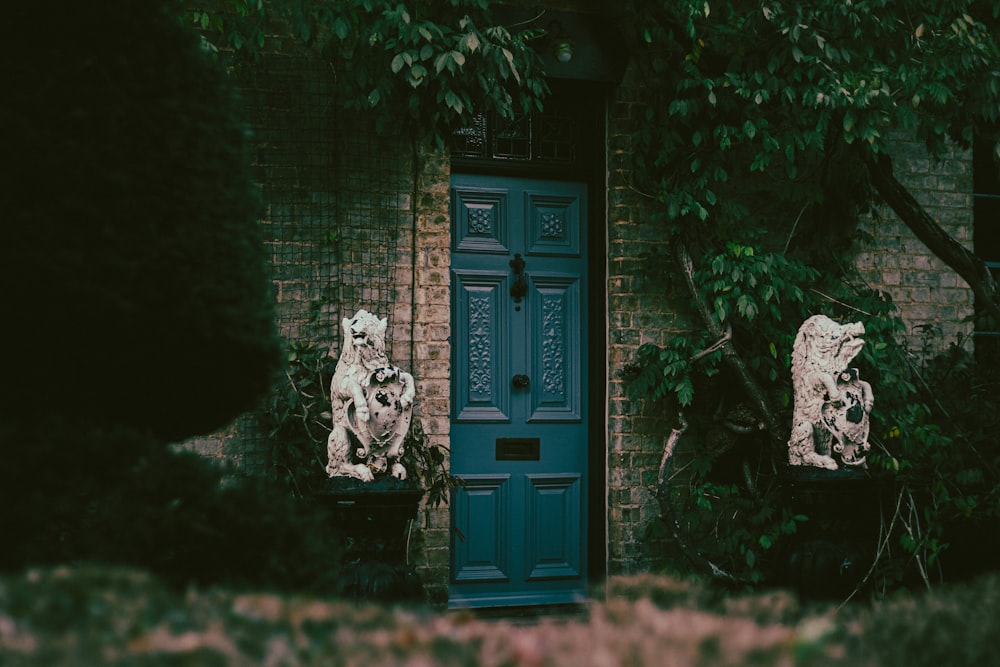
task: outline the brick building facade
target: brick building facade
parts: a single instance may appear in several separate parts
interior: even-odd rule
[[[377,138],[360,120],[342,116],[324,96],[324,69],[315,54],[274,41],[258,68],[241,78],[259,147],[256,163],[266,206],[262,224],[273,259],[272,276],[281,334],[290,342],[309,342],[339,351],[339,321],[361,307],[390,319],[389,358],[415,376],[418,399],[414,410],[431,442],[451,447],[452,393],[452,224],[450,202],[450,155],[417,151],[404,137]],[[598,105],[603,133],[597,215],[606,247],[590,249],[603,266],[598,286],[604,294],[601,328],[607,341],[601,368],[591,368],[591,381],[601,383],[602,409],[591,417],[591,428],[598,430],[600,470],[592,470],[591,537],[604,543],[591,546],[590,578],[645,570],[655,565],[661,549],[644,535],[659,513],[651,491],[662,453],[663,422],[626,397],[620,372],[643,342],[663,343],[682,324],[659,288],[641,282],[639,267],[643,250],[662,241],[661,230],[647,222],[649,201],[630,188],[629,135],[641,113],[635,71],[627,68],[617,85],[603,88]],[[890,293],[918,341],[920,325],[934,325],[943,344],[972,331],[962,320],[973,312],[973,299],[967,287],[886,211],[881,222],[870,225],[876,241],[857,258],[868,282]],[[916,144],[902,141],[896,171],[930,212],[959,240],[971,244],[971,159],[957,152],[940,164],[931,163]],[[432,603],[443,604],[448,600],[452,539],[451,506],[422,509],[413,534],[410,554]],[[269,452],[252,415],[247,415],[225,432],[191,440],[183,446],[229,463],[241,474],[266,474]]]
[[[938,258],[889,210],[880,211],[880,219],[866,226],[874,241],[858,255],[858,265],[868,283],[890,293],[908,325],[910,348],[917,352],[929,344],[932,350],[961,340],[968,345],[974,328],[970,318],[975,312],[974,297],[967,283]],[[899,178],[932,218],[955,239],[971,250],[973,245],[972,168],[972,153],[952,147],[948,155],[939,162],[929,158],[921,142],[903,137],[895,137],[894,168]]]

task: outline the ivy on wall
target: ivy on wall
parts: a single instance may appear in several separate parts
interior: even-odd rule
[[[503,118],[540,109],[548,88],[538,57],[529,42],[543,33],[539,30],[513,30],[494,21],[489,0],[424,0],[413,3],[400,3],[387,0],[351,0],[343,2],[319,2],[312,0],[229,0],[218,10],[187,10],[188,19],[204,32],[209,48],[233,51],[239,58],[253,62],[269,47],[268,40],[277,29],[289,32],[302,43],[318,49],[329,62],[335,87],[334,97],[344,108],[370,113],[378,129],[394,128],[419,141],[429,141],[442,148],[453,130],[469,123],[476,113],[494,113]]]
[[[996,439],[956,418],[934,386],[938,362],[921,363],[901,342],[905,327],[889,296],[866,285],[853,268],[857,243],[865,240],[855,224],[861,215],[877,216],[886,204],[916,235],[968,282],[985,306],[1000,302],[995,282],[981,261],[947,235],[894,177],[891,158],[893,133],[914,134],[924,142],[931,160],[941,155],[950,141],[967,147],[975,133],[991,133],[1000,114],[1000,49],[994,32],[1000,11],[994,4],[971,1],[931,2],[920,0],[857,2],[811,0],[777,3],[636,0],[629,3],[620,24],[643,76],[645,115],[635,135],[634,185],[651,199],[669,242],[649,258],[649,276],[663,280],[668,298],[690,314],[691,330],[659,346],[643,346],[630,369],[630,396],[657,399],[691,448],[693,479],[672,489],[682,525],[689,525],[698,548],[740,580],[756,581],[778,534],[795,530],[780,499],[771,493],[784,460],[790,413],[789,357],[796,328],[809,314],[824,313],[839,321],[863,321],[868,344],[860,358],[863,376],[875,387],[872,472],[900,483],[900,503],[885,550],[883,582],[900,575],[900,563],[915,564],[925,582],[932,580],[951,520],[983,510],[980,519],[997,519],[996,507],[979,495],[996,483]],[[981,383],[997,386],[989,364],[977,368]],[[955,476],[944,458],[973,471]],[[958,483],[981,475],[993,481],[978,486]],[[738,474],[726,476],[722,470],[736,458]],[[995,413],[984,403],[980,415]],[[718,519],[743,515],[736,523]]]

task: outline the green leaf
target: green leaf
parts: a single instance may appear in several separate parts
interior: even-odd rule
[[[444,70],[447,63],[449,57],[449,53],[441,53],[435,60],[434,66],[436,73],[440,74]]]
[[[721,324],[722,323],[725,322],[728,312],[724,300],[720,297],[715,299],[714,306],[716,315]]]
[[[333,31],[337,38],[342,41],[346,39],[349,33],[349,25],[343,18],[339,17],[333,21]]]
[[[694,388],[690,378],[686,377],[676,386],[675,390],[678,400],[681,406],[689,406],[693,400],[694,394]]]
[[[737,300],[737,309],[740,314],[748,320],[751,321],[755,318],[758,310],[755,302],[751,296],[747,294],[742,294]]]
[[[454,92],[449,90],[445,95],[445,101],[448,107],[454,110],[458,114],[462,114],[464,110],[464,106],[460,98]]]

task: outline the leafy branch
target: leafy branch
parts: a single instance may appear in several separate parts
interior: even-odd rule
[[[529,42],[544,33],[537,29],[506,27],[495,20],[489,0],[423,0],[407,3],[384,0],[349,0],[334,3],[317,0],[230,0],[216,11],[189,11],[188,20],[205,34],[211,47],[253,64],[267,52],[269,36],[291,35],[301,45],[317,49],[330,64],[333,99],[343,108],[369,116],[379,132],[392,130],[442,148],[455,129],[470,125],[476,114],[493,113],[505,119],[540,109],[549,89],[539,57]]]

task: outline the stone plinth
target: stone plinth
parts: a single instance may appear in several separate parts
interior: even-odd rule
[[[797,532],[785,539],[783,547],[784,575],[781,582],[794,588],[805,599],[845,599],[859,586],[873,563],[879,536],[881,513],[880,497],[884,490],[883,484],[870,476],[866,470],[852,469],[831,470],[809,466],[788,466],[782,477],[783,492],[787,503],[794,513],[808,516],[808,521],[798,523]]]
[[[406,563],[409,522],[416,517],[419,502],[424,493],[416,484],[381,475],[372,482],[365,482],[349,477],[335,477],[325,480],[314,489],[314,498],[328,508],[333,523],[346,539],[344,565],[338,592],[345,597],[386,601],[422,601],[422,587],[414,569]]]

